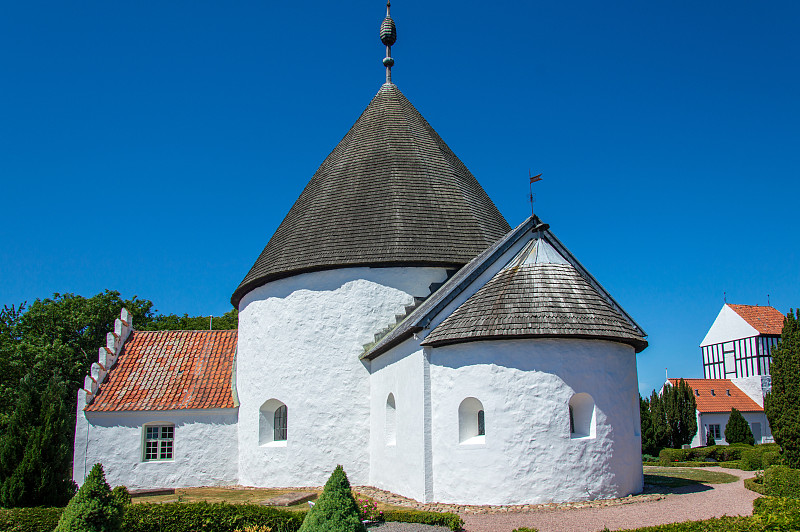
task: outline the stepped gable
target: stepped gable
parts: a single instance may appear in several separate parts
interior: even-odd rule
[[[521,252],[431,332],[421,344],[435,347],[449,344],[490,339],[551,338],[567,337],[571,338],[602,339],[629,344],[639,353],[648,345],[640,328],[622,315],[575,266],[542,237],[530,240]]]
[[[230,300],[236,307],[243,296],[253,289],[270,281],[304,272],[344,267],[401,265],[462,266],[509,231],[510,227],[476,179],[395,85],[385,83],[350,130],[320,166]]]
[[[96,399],[84,409],[90,411],[123,411],[228,408],[235,407],[232,389],[232,374],[238,335],[238,330],[210,330],[206,331],[132,331],[115,364],[108,373],[107,381],[100,387]]]

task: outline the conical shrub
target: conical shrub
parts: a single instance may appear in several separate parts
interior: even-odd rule
[[[323,492],[316,503],[307,514],[299,532],[366,532],[366,528],[361,521],[359,510],[352,494],[350,485],[342,466],[338,465],[325,485]]]
[[[121,525],[124,508],[122,503],[117,496],[113,495],[111,490],[105,479],[102,466],[98,463],[94,465],[84,483],[66,507],[54,532],[117,532],[121,531]]]
[[[724,432],[725,438],[728,444],[739,443],[744,443],[750,445],[755,445],[754,437],[748,423],[736,408],[732,408],[730,416]]]

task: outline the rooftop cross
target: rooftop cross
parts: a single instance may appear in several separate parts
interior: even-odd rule
[[[396,41],[397,36],[395,24],[390,15],[390,1],[387,0],[386,9],[386,16],[381,25],[380,30],[380,37],[382,42],[386,47],[386,56],[383,60],[383,64],[386,68],[386,83],[391,85],[391,69],[394,64],[394,60],[391,56],[391,47]]]

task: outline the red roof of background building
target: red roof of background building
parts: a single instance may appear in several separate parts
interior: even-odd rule
[[[116,364],[109,372],[105,382],[101,384],[96,399],[84,409],[90,411],[123,411],[228,408],[234,407],[231,384],[233,365],[237,343],[238,330],[218,330],[214,331],[132,331],[120,354]]]
[[[740,411],[748,412],[763,411],[763,408],[728,379],[683,379],[694,391],[698,411],[702,413],[723,412],[730,412],[733,406]],[[677,386],[679,379],[675,378],[669,378],[670,385]]]
[[[784,315],[776,309],[770,306],[757,306],[729,304],[730,307],[761,334],[780,335],[782,331],[784,320]]]

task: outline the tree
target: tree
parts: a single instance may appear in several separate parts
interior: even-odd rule
[[[692,390],[682,378],[677,386],[665,385],[660,395],[654,390],[650,400],[651,419],[653,430],[653,441],[659,449],[665,447],[679,448],[684,444],[690,443],[697,432],[696,409],[696,402]]]
[[[115,496],[106,481],[102,467],[99,463],[94,465],[84,483],[66,507],[54,532],[117,532],[121,530],[121,526],[124,508],[123,502],[119,496]]]
[[[72,429],[71,418],[72,404],[66,405],[63,399],[65,386],[58,378],[52,376],[43,392],[30,374],[21,380],[21,390],[14,414],[0,443],[0,469],[2,481],[0,485],[0,505],[4,507],[33,506],[61,506],[67,503],[75,492],[76,486],[72,481],[70,467],[72,455]]]
[[[729,418],[724,431],[725,439],[728,444],[739,443],[744,443],[750,445],[754,445],[755,441],[749,425],[740,412],[736,408],[732,408]]]
[[[780,341],[773,349],[770,370],[772,378],[772,388],[765,401],[765,410],[774,439],[781,447],[786,464],[793,468],[800,468],[800,308],[795,311],[791,310],[785,318]]]
[[[640,415],[641,431],[642,453],[653,456],[657,456],[660,451],[660,447],[656,444],[652,417],[650,409],[650,400],[645,398],[640,395]]]
[[[353,497],[350,485],[342,466],[338,465],[326,483],[324,489],[317,502],[308,513],[305,518],[299,532],[366,532],[366,528],[361,521],[358,506]]]

